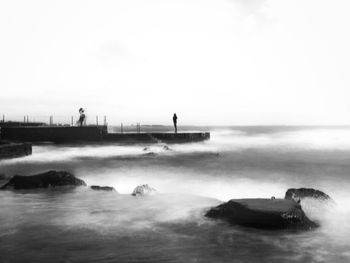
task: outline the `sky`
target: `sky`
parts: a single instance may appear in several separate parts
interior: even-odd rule
[[[95,120],[95,115],[106,116],[109,123],[172,124],[172,116],[176,111],[179,125],[346,125],[350,124],[350,7],[350,1],[310,0],[130,0],[97,1],[85,0],[37,1],[0,0],[0,113],[5,115],[7,119],[23,119],[23,115],[29,116],[30,120],[47,121],[51,114],[56,121],[69,121],[71,116],[78,117],[78,109],[83,106],[90,121]]]

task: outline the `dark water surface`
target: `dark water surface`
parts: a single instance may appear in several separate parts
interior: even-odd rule
[[[350,129],[345,127],[332,128],[322,127],[314,128],[296,127],[238,127],[212,130],[212,140],[202,143],[169,145],[171,151],[164,150],[163,144],[151,145],[108,145],[96,146],[43,145],[34,147],[32,156],[0,162],[0,172],[7,175],[20,174],[32,174],[50,169],[68,170],[84,180],[90,185],[94,184],[114,186],[119,193],[97,192],[85,188],[24,191],[0,191],[0,262],[350,262],[350,177]],[[285,191],[292,187],[313,187],[324,191],[336,201],[336,207],[331,207],[316,201],[306,200],[301,204],[309,217],[321,223],[321,228],[306,232],[276,231],[264,231],[228,225],[224,222],[208,220],[203,215],[207,209],[231,198],[284,197]],[[157,189],[160,194],[143,198],[134,198],[130,194],[136,186],[146,183]],[[146,146],[157,155],[146,155],[142,149]]]

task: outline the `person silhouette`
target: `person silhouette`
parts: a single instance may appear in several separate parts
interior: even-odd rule
[[[86,117],[84,113],[84,109],[82,108],[80,108],[79,111],[80,116],[78,122],[77,122],[79,126],[82,126],[86,123],[85,122]]]
[[[175,130],[175,133],[177,133],[177,117],[176,113],[174,113],[173,118],[173,122]]]

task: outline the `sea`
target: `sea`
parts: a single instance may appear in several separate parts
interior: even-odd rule
[[[90,185],[113,186],[117,192],[94,191],[87,187],[40,189],[36,190],[0,191],[0,262],[194,262],[350,262],[350,127],[253,126],[245,127],[227,127],[206,127],[211,133],[211,139],[203,142],[176,144],[157,143],[153,144],[98,144],[84,145],[44,144],[34,145],[32,156],[0,161],[0,173],[8,177],[16,174],[30,175],[51,170],[67,170]],[[231,225],[224,221],[209,219],[204,216],[209,209],[231,199],[242,198],[283,198],[287,189],[302,187],[318,189],[329,195],[334,201],[332,205],[319,200],[306,199],[301,202],[302,207],[308,217],[320,224],[319,228],[305,231],[277,230],[264,230]],[[135,187],[146,183],[158,191],[154,195],[139,197],[130,195]],[[201,127],[187,127],[186,131],[203,129]]]

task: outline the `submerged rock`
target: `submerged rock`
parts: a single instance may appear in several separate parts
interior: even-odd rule
[[[58,171],[50,170],[52,171],[45,172],[40,174],[28,176],[16,175],[11,178],[7,183],[3,185],[0,189],[6,189],[11,188],[16,189],[30,189],[43,188],[63,186],[86,186],[86,183],[84,181],[65,171]]]
[[[317,226],[318,225],[307,218],[300,205],[292,200],[280,199],[233,199],[229,201],[209,210],[206,214],[207,217],[227,220],[230,223],[250,227],[266,229],[277,229],[292,228],[309,229]]]
[[[288,189],[285,195],[285,199],[298,201],[299,200],[305,198],[313,198],[321,200],[331,200],[330,196],[329,196],[323,192],[322,191],[310,188],[301,188],[297,189],[293,188],[289,188],[291,189]]]
[[[106,186],[102,186],[92,185],[89,187],[93,190],[100,191],[116,191],[114,187]]]
[[[0,174],[0,180],[7,180],[8,179],[6,175],[1,173]]]
[[[156,193],[156,190],[148,185],[149,184],[145,184],[143,185],[137,186],[134,190],[132,194],[134,196],[140,196],[151,195]]]
[[[170,151],[171,149],[166,145],[164,145],[163,148],[163,150]]]
[[[150,152],[143,154],[143,156],[156,156],[157,154],[153,152]]]

